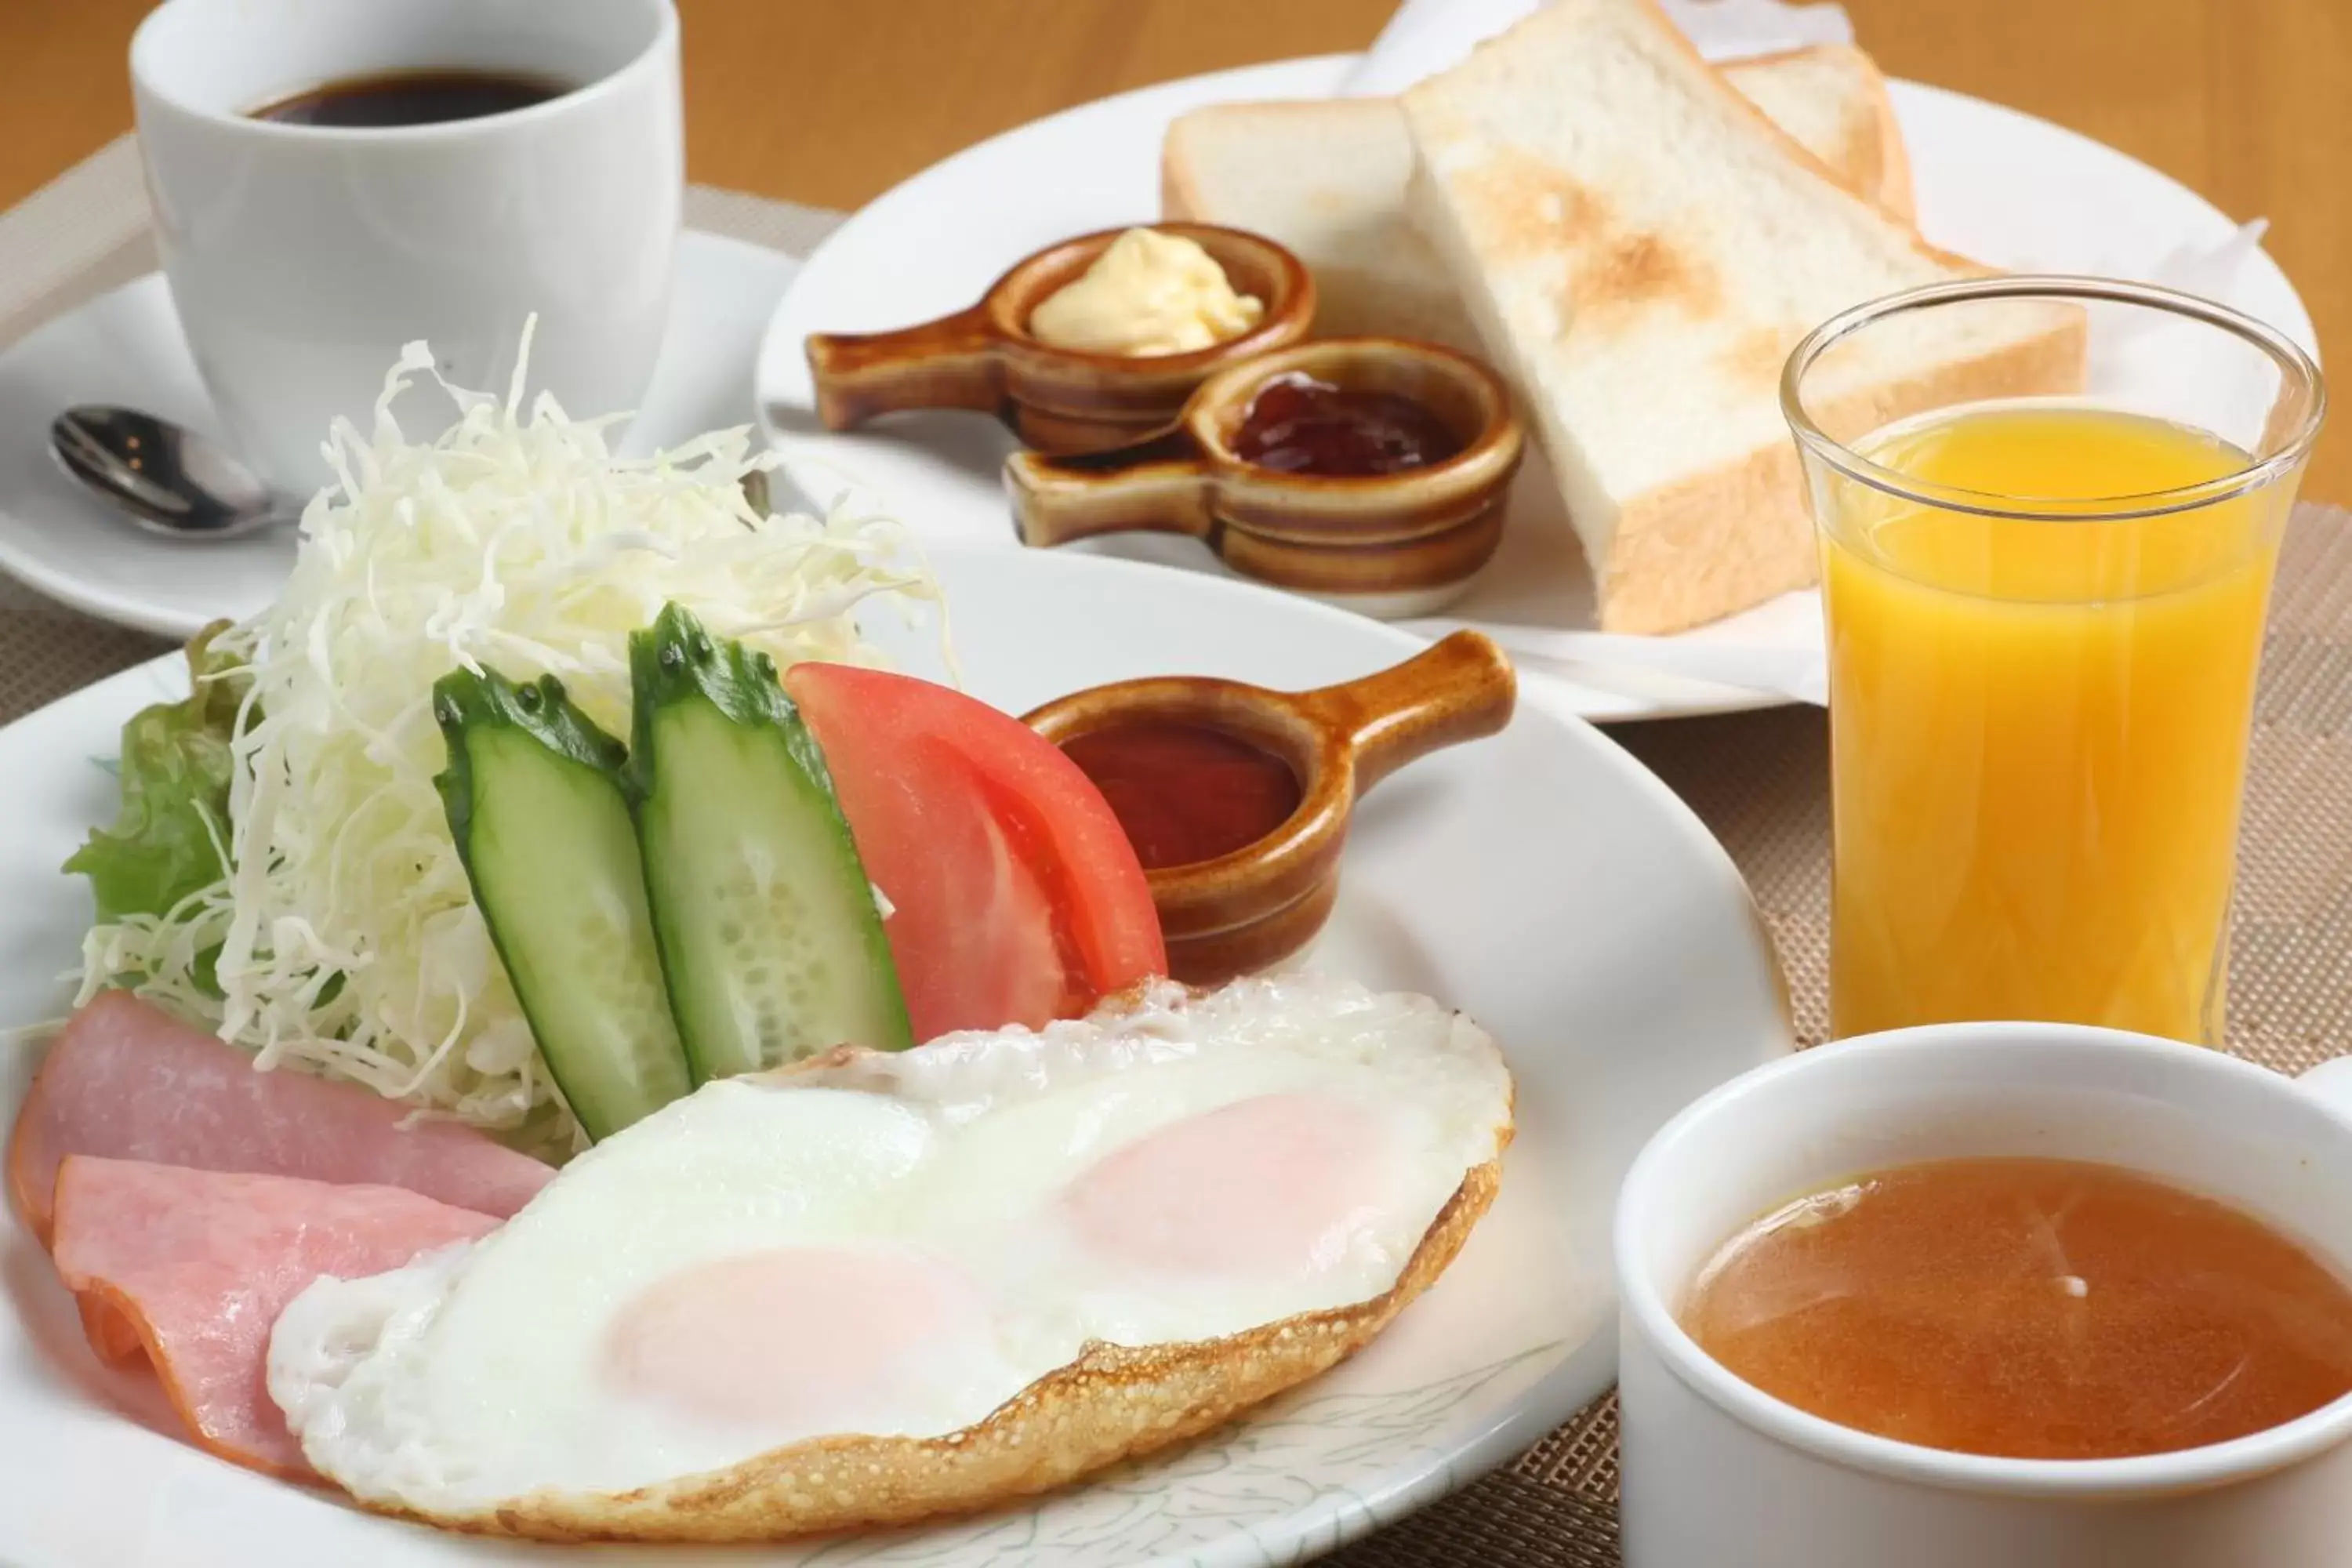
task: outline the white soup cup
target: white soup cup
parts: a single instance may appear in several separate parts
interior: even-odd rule
[[[2352,1564],[2352,1396],[2274,1428],[2206,1447],[2112,1460],[2026,1460],[1946,1452],[1862,1433],[1802,1412],[1746,1384],[1704,1353],[1675,1316],[1699,1269],[1745,1226],[1779,1205],[1871,1170],[1952,1156],[2037,1156],[2116,1163],[2229,1204],[2278,1226],[2352,1280],[2352,1068],[2333,1063],[2297,1081],[2208,1049],[2119,1032],[2057,1025],[1989,1023],[1922,1027],[1855,1039],[1801,1053],[1748,1073],[1692,1104],[1659,1131],[1630,1170],[1617,1205],[1623,1541],[1628,1568],[2261,1568]]]

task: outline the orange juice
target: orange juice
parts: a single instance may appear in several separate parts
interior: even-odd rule
[[[1832,1024],[1838,1036],[1937,1020],[2013,1018],[2087,1022],[2218,1044],[2235,833],[2266,601],[2284,499],[2261,491],[2147,519],[2048,515],[2129,510],[2112,500],[2221,479],[2248,465],[2245,454],[2205,433],[2147,416],[2058,403],[2021,402],[1947,411],[1882,432],[1858,450],[1939,495],[1964,489],[1989,510],[2010,504],[2042,516],[1983,516],[1923,504],[1832,475],[1816,494],[1824,531],[1834,810]]]

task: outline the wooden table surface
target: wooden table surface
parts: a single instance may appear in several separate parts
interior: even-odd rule
[[[1243,63],[1363,47],[1388,16],[1392,0],[683,0],[690,174],[698,181],[848,208],[970,142],[1059,108],[1144,83]],[[1861,39],[1888,72],[2009,104],[2110,142],[2181,180],[2234,217],[2269,216],[2269,247],[2307,300],[2326,352],[2352,349],[2352,0],[1844,0]],[[146,0],[0,0],[0,206],[8,205],[130,126],[124,47]],[[2316,499],[2352,502],[2352,410],[2340,412],[2305,489]]]

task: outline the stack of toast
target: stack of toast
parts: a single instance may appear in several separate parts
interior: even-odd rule
[[[1181,116],[1167,133],[1162,167],[1166,215],[1262,232],[1294,249],[1317,274],[1323,333],[1373,333],[1431,340],[1484,355],[1517,387],[1592,573],[1599,624],[1607,630],[1664,633],[1713,620],[1816,581],[1819,562],[1778,390],[1787,356],[1811,328],[1851,306],[1908,288],[1988,270],[1929,245],[1915,228],[1910,171],[1885,79],[1860,49],[1832,45],[1712,67],[1650,0],[1554,0],[1462,63],[1395,98],[1216,105]],[[2071,391],[2081,380],[2082,322],[2066,312],[1927,313],[1874,353],[1843,355],[1820,396],[1879,421],[1958,400]]]

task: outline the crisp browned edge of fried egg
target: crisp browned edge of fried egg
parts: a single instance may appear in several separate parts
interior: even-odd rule
[[[1254,1406],[1326,1372],[1366,1346],[1449,1268],[1500,1188],[1502,1158],[1516,1132],[1516,1079],[1509,1089],[1493,1158],[1469,1170],[1431,1223],[1390,1289],[1353,1305],[1293,1315],[1215,1339],[1135,1347],[1089,1341],[1075,1360],[1036,1379],[978,1423],[932,1438],[830,1436],[782,1446],[725,1468],[623,1492],[602,1493],[546,1489],[472,1511],[429,1511],[360,1500],[367,1510],[466,1532],[564,1542],[752,1543],[827,1532],[896,1526],[974,1511],[1055,1489],[1113,1465],[1215,1430]],[[837,1077],[855,1082],[866,1061],[890,1054],[846,1046],[757,1077],[772,1081]],[[1098,1003],[1089,1019],[1134,1010],[1170,982],[1147,981]],[[1186,986],[1188,1000],[1211,992]]]

